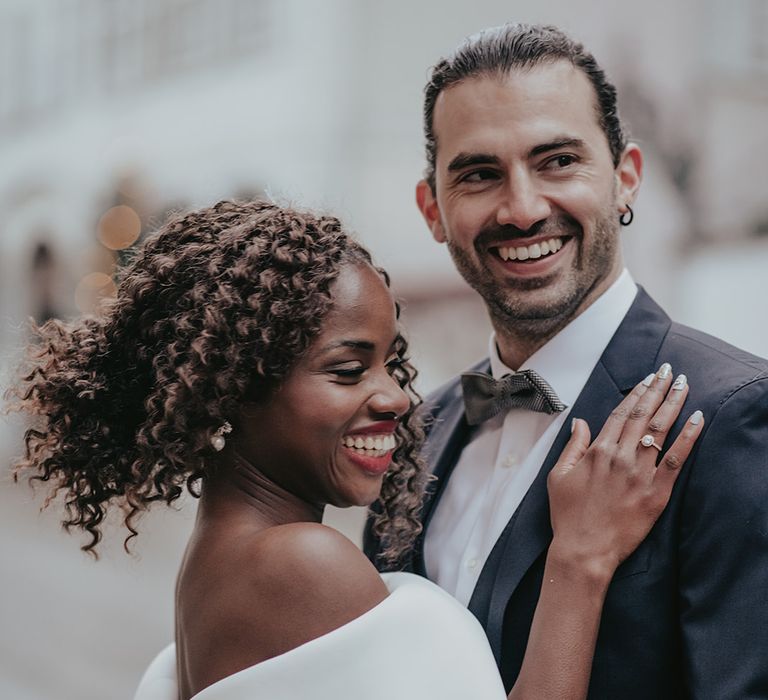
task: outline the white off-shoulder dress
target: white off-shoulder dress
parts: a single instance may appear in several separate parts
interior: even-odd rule
[[[451,596],[426,579],[406,573],[392,573],[382,575],[390,595],[374,608],[344,626],[285,653],[238,672],[213,684],[194,696],[194,700],[378,700],[506,700],[506,695],[491,651],[482,628],[476,619]],[[172,643],[156,657],[143,676],[133,700],[178,700],[175,647]]]

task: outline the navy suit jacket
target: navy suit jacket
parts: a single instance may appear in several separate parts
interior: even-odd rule
[[[710,336],[674,323],[642,289],[593,371],[570,415],[587,420],[595,437],[611,411],[632,388],[665,361],[688,376],[691,389],[684,410],[670,433],[670,442],[693,410],[702,409],[706,422],[704,431],[677,480],[670,503],[644,542],[617,570],[606,597],[592,669],[589,698],[606,700],[661,699],[686,697],[725,700],[768,698],[768,362]],[[546,550],[552,537],[545,480],[570,435],[566,424],[560,432],[540,472],[495,545],[483,569],[469,606],[485,628],[508,692],[519,673],[542,580]],[[452,469],[472,433],[465,419],[459,378],[454,378],[425,401],[430,424],[425,454],[437,479],[430,488],[422,515],[426,531]],[[425,576],[422,535],[417,542],[408,569]],[[367,530],[364,549],[375,563],[378,544]],[[489,368],[487,359],[478,368]]]

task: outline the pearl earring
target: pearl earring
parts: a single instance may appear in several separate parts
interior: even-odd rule
[[[219,452],[223,450],[226,444],[226,440],[224,436],[232,432],[233,428],[229,422],[225,421],[216,431],[212,436],[210,440],[213,449]]]

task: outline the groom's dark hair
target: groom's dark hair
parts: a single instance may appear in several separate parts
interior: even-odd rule
[[[427,163],[425,178],[434,192],[437,143],[433,127],[434,108],[439,94],[444,90],[469,78],[481,76],[504,76],[514,69],[525,69],[541,64],[564,60],[583,71],[595,90],[598,121],[607,138],[614,164],[617,166],[627,141],[626,131],[618,114],[616,88],[608,79],[592,54],[579,43],[554,26],[519,24],[506,24],[482,31],[469,37],[449,56],[440,60],[432,69],[424,93],[423,117]]]

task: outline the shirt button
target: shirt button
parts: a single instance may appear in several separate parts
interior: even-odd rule
[[[470,569],[475,569],[478,563],[477,559],[473,558],[469,559],[466,563],[467,568]]]
[[[503,460],[503,466],[509,468],[510,468],[516,465],[518,461],[516,455],[510,454]]]

